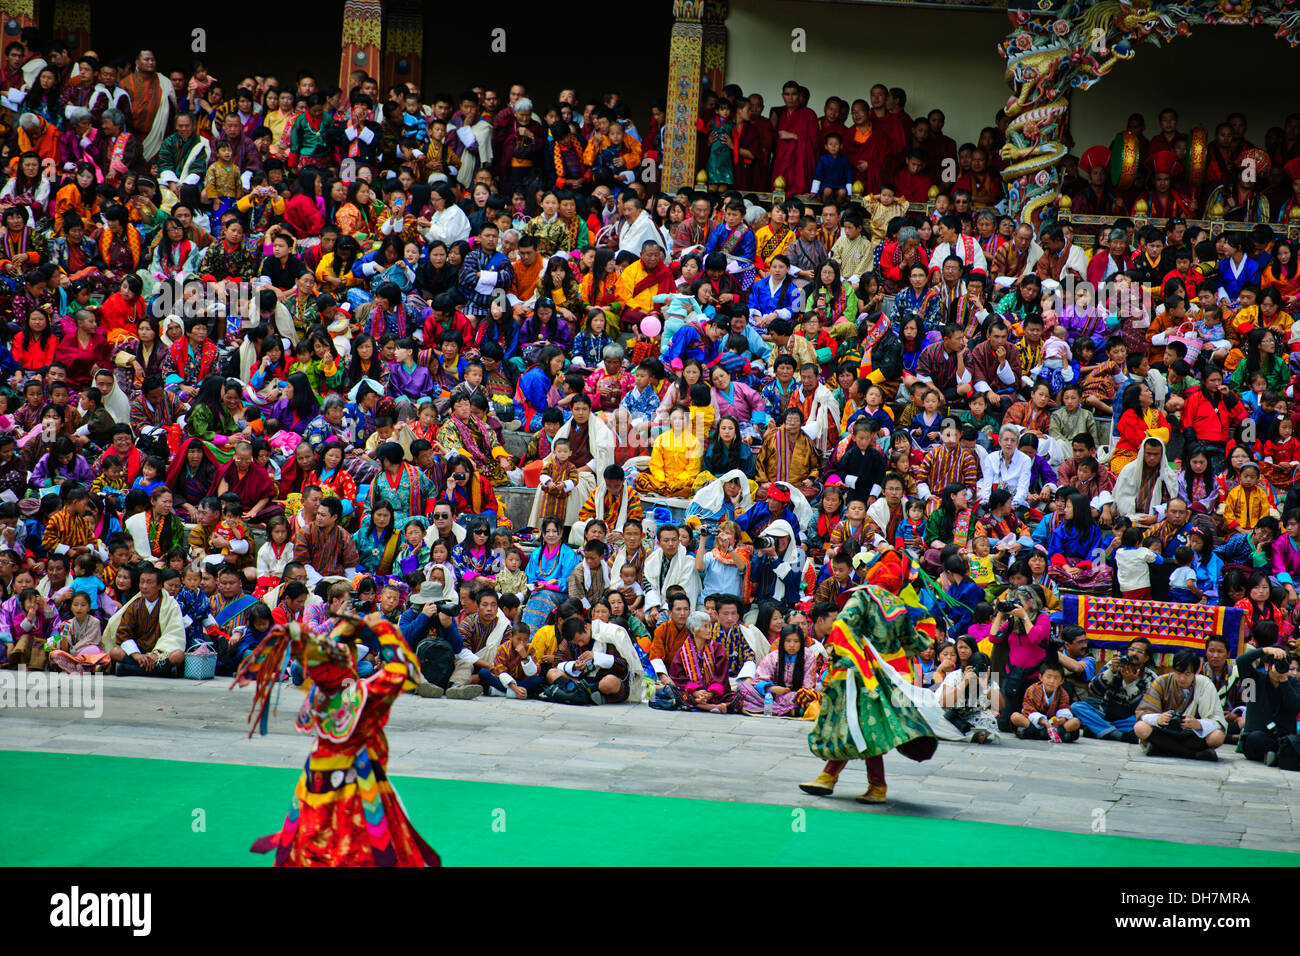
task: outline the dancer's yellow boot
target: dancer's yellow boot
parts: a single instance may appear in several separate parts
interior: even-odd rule
[[[812,782],[798,784],[803,792],[813,795],[826,796],[832,794],[840,773],[844,766],[844,761],[830,761]]]
[[[880,784],[870,783],[867,791],[855,798],[858,802],[866,804],[882,804],[886,802],[886,796],[887,788],[885,784]]]

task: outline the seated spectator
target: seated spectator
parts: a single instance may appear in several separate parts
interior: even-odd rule
[[[1198,673],[1201,659],[1193,650],[1183,649],[1174,654],[1172,672],[1161,675],[1149,685],[1135,712],[1139,719],[1133,730],[1148,756],[1178,756],[1211,761],[1217,760],[1216,748],[1225,741],[1226,721],[1213,681]]]

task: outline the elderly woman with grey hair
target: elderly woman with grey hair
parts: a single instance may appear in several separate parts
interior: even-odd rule
[[[319,454],[326,442],[333,440],[348,444],[343,431],[343,420],[345,405],[344,398],[336,394],[330,394],[325,397],[320,406],[320,413],[309,422],[303,433],[304,440]]]
[[[118,109],[106,109],[101,116],[100,127],[104,140],[104,168],[106,181],[111,185],[117,186],[128,173],[141,172],[142,154],[140,141],[128,128],[125,115]]]
[[[593,412],[606,414],[606,418],[619,407],[625,394],[636,386],[634,372],[625,370],[624,363],[625,350],[619,344],[605,344],[600,351],[602,361],[588,377],[585,390],[592,402]],[[609,338],[603,334],[604,314],[602,309],[591,309],[588,318],[588,328],[575,339],[574,353],[578,354],[579,340],[587,337],[589,346],[593,334]],[[599,332],[594,332],[591,326],[592,322],[603,327]]]
[[[882,244],[878,271],[883,275],[882,284],[887,298],[897,295],[908,283],[910,269],[916,264],[928,268],[929,260],[922,243],[919,231],[914,226],[903,226],[898,232],[892,244],[887,237]]]
[[[102,181],[105,164],[104,139],[95,125],[93,114],[83,107],[70,106],[67,110],[67,127],[59,136],[58,161],[59,169],[66,174],[73,174],[80,163],[89,163],[96,172],[92,185]]]
[[[686,619],[690,636],[681,646],[669,664],[669,677],[682,695],[681,709],[727,714],[735,699],[735,693],[730,683],[728,655],[721,642],[714,638],[714,625],[709,615],[702,611],[695,611]]]
[[[1128,232],[1123,228],[1117,227],[1110,230],[1104,237],[1104,250],[1100,247],[1088,263],[1086,279],[1097,289],[1105,280],[1115,275],[1127,272],[1134,263],[1135,257],[1132,252]]]

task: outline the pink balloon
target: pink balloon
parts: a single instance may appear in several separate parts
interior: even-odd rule
[[[656,336],[661,332],[662,328],[660,320],[653,316],[646,316],[641,322],[640,326],[642,333],[648,337],[652,338]]]

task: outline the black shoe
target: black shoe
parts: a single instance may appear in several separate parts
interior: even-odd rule
[[[1152,742],[1148,741],[1143,748],[1145,755],[1151,757],[1157,757],[1172,756],[1169,752]]]
[[[1122,742],[1130,744],[1138,744],[1139,740],[1133,731],[1125,731],[1120,738]]]
[[[1067,743],[1072,743],[1077,741],[1080,735],[1080,731],[1077,730],[1073,731],[1061,731],[1061,741]]]
[[[1218,757],[1215,749],[1208,748],[1198,752],[1193,755],[1194,759],[1210,762],[1218,762]]]
[[[1032,728],[1024,727],[1015,727],[1015,735],[1017,738],[1022,740],[1029,739],[1028,733]]]
[[[1098,739],[1110,741],[1123,741],[1123,733],[1113,729],[1101,735]]]

